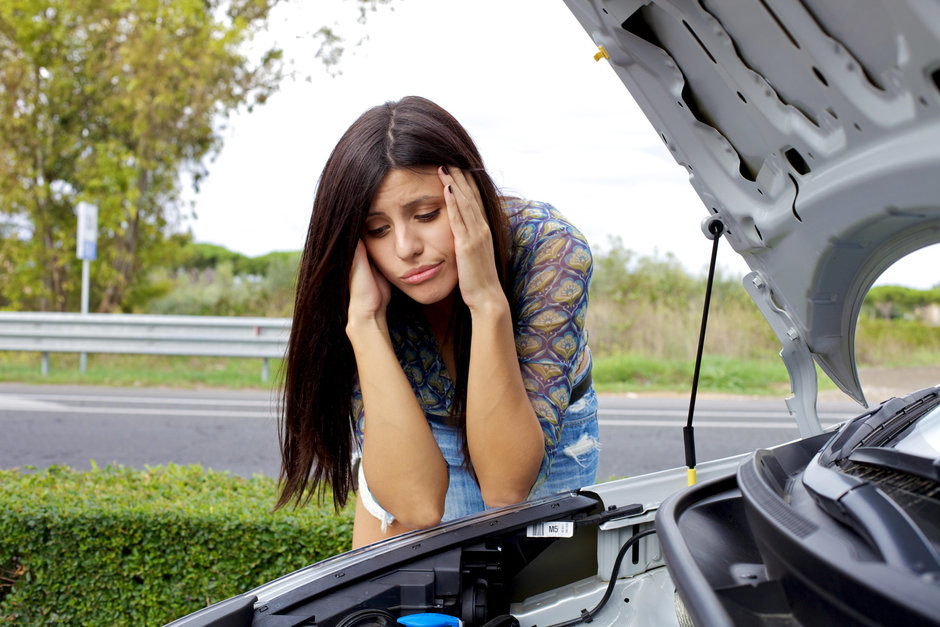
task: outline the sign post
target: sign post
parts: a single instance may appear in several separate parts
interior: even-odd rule
[[[81,202],[76,206],[78,213],[77,244],[77,257],[82,260],[81,314],[88,314],[88,309],[90,278],[90,261],[95,260],[97,255],[97,207],[85,202]],[[86,370],[87,354],[83,351],[80,355],[80,371],[83,375]]]

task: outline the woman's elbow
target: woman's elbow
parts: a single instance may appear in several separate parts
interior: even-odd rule
[[[524,464],[518,464],[516,468],[510,469],[503,468],[495,474],[491,473],[484,476],[482,472],[478,472],[478,476],[482,499],[487,508],[501,507],[526,501],[535,482],[540,467],[541,457],[534,456]]]
[[[444,503],[430,502],[410,508],[406,515],[398,518],[399,522],[405,526],[412,529],[422,529],[436,526],[440,523],[444,513]]]
[[[519,503],[524,501],[528,498],[529,492],[529,488],[513,488],[510,486],[500,486],[481,491],[484,503],[489,508],[496,508]]]

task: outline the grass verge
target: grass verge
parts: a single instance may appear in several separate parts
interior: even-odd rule
[[[691,391],[694,368],[694,362],[679,360],[665,360],[633,355],[619,355],[595,358],[593,370],[595,389],[601,393],[616,393],[667,392],[688,395]],[[789,380],[785,366],[779,358],[774,361],[756,360],[744,360],[718,356],[703,358],[698,391],[722,394],[783,396],[789,392]],[[816,369],[820,390],[835,389],[834,385]]]
[[[36,353],[0,352],[0,381],[34,384],[79,384],[126,387],[216,388],[269,390],[279,386],[281,360],[269,360],[269,382],[261,381],[262,361],[257,359],[88,354],[86,373],[80,373],[78,354],[51,354],[49,375],[41,375],[41,357]],[[694,362],[626,354],[604,357],[595,357],[593,373],[596,390],[601,393],[630,393],[653,392],[685,394],[690,393],[694,367]],[[783,362],[776,355],[767,360],[749,360],[706,355],[702,365],[699,390],[703,392],[749,395],[783,395],[789,391],[789,382]],[[820,390],[834,389],[834,385],[823,375],[818,375]]]
[[[235,389],[270,389],[279,385],[281,360],[269,360],[269,375],[267,383],[262,381],[262,360],[245,358],[222,358],[177,356],[88,354],[85,374],[80,373],[78,353],[51,353],[48,376],[41,373],[41,356],[37,353],[0,352],[0,381],[36,384],[83,384],[122,387],[165,387],[188,388],[213,387]]]

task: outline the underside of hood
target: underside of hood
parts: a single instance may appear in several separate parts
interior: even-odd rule
[[[803,385],[815,411],[815,361],[845,393],[865,405],[855,363],[855,328],[862,301],[876,278],[894,262],[915,250],[940,241],[940,3],[935,0],[655,0],[565,0],[568,6],[606,57],[689,178],[712,218],[723,222],[728,241],[752,269],[744,283],[781,339],[794,390]]]

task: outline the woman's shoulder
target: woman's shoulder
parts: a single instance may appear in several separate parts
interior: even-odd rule
[[[568,222],[555,207],[546,202],[539,201],[510,196],[501,198],[503,209],[509,218],[511,222],[556,219],[563,222]]]
[[[554,236],[568,237],[584,241],[583,235],[561,212],[549,203],[515,197],[504,197],[502,200],[504,209],[509,221],[514,246],[526,248],[533,246]]]

